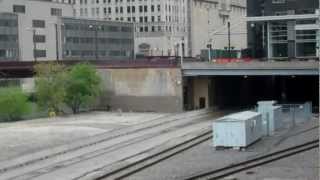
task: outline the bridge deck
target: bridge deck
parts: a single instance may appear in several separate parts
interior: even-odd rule
[[[183,75],[186,76],[219,76],[248,75],[254,76],[275,75],[285,75],[283,76],[292,75],[319,75],[319,61],[295,61],[275,62],[271,62],[251,62],[231,63],[221,64],[206,62],[187,62],[183,64]]]

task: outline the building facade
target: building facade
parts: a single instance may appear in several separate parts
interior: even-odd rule
[[[200,54],[200,50],[205,48],[210,39],[216,48],[224,48],[227,44],[228,40],[226,32],[227,22],[230,21],[233,27],[238,29],[232,35],[233,44],[231,45],[236,49],[246,48],[246,39],[245,28],[246,4],[245,0],[153,0],[93,0],[76,0],[75,5],[75,15],[78,17],[86,17],[110,20],[133,22],[135,23],[135,51],[137,54],[161,56],[174,56],[182,53],[186,56],[195,56]]]
[[[72,16],[73,10],[71,4],[66,4],[47,2],[42,1],[22,0],[0,0],[0,12],[14,13],[17,17],[18,21],[17,26],[18,31],[19,57],[20,60],[28,61],[37,60],[53,60],[57,59],[57,52],[60,46],[57,46],[58,36],[57,32],[59,28],[57,26],[58,21],[61,16]]]
[[[120,22],[106,21],[99,21],[87,19],[80,19],[74,18],[74,14],[73,1],[26,0],[0,0],[0,60],[16,60],[31,61],[54,60],[72,59],[83,60],[95,60],[101,58],[105,59],[110,57],[121,58],[131,58],[133,53],[134,36],[133,35],[133,24]]]
[[[123,22],[131,22],[135,23],[135,51],[137,54],[150,55],[176,55],[178,52],[177,46],[183,42],[188,45],[187,26],[188,25],[187,18],[187,0],[135,0],[76,0],[74,7],[75,7],[75,15],[78,17],[86,17],[105,20],[111,20]],[[188,47],[184,48],[188,50]]]
[[[132,23],[128,23],[108,21],[100,21],[87,19],[67,18],[61,18],[61,24],[63,24],[61,33],[62,35],[63,41],[62,45],[63,59],[68,60],[74,60],[72,59],[81,60],[105,60],[113,58],[114,59],[133,58],[134,54],[134,31]]]
[[[202,49],[206,49],[208,44],[212,44],[211,45],[213,49],[226,49],[228,46],[228,22],[230,22],[230,44],[231,48],[239,50],[247,48],[246,20],[246,0],[205,0],[207,1],[199,0],[191,0],[189,5],[190,17],[190,24],[189,28],[190,36],[191,41],[189,41],[191,49],[192,56],[196,56],[199,55]]]
[[[0,13],[0,61],[3,60],[18,60],[19,58],[19,47],[18,38],[19,40],[18,31],[18,16],[12,13]]]
[[[317,0],[294,1],[286,0],[269,0],[271,1],[263,0],[248,0],[248,25],[247,23],[248,31],[248,45],[252,51],[252,56],[259,58],[263,57],[280,59],[285,58],[316,58],[319,54],[317,47],[319,47],[319,1]]]

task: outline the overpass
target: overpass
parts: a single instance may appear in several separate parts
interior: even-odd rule
[[[71,60],[55,61],[58,63],[68,67],[74,65],[78,63],[90,63],[98,69],[121,69],[154,68],[175,68],[179,67],[179,62],[175,58],[171,57],[160,57],[158,58],[148,58],[136,60],[91,60],[87,61],[79,60]],[[36,64],[41,63],[48,63],[53,61],[36,61],[38,62],[32,61],[0,61],[0,78],[23,78],[32,77],[34,74],[34,68]]]
[[[319,61],[310,60],[308,61],[260,61],[238,62],[225,63],[201,62],[190,61],[183,63],[182,72],[184,79],[184,105],[190,109],[194,109],[208,107],[227,107],[254,106],[258,100],[276,100],[282,102],[296,102],[311,101],[315,104],[319,104]]]
[[[277,61],[251,61],[253,62],[229,63],[221,64],[217,63],[205,62],[188,62],[184,63],[182,68],[183,72],[183,76],[217,76],[288,76],[293,75],[297,76],[314,75],[319,75],[319,61],[285,61],[281,62]]]

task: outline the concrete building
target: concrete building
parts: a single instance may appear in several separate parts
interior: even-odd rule
[[[18,32],[18,16],[14,14],[10,13],[0,13],[0,60],[17,60],[19,59],[19,55]]]
[[[282,58],[312,58],[318,56],[317,47],[319,47],[319,40],[319,17],[319,1],[317,0],[294,1],[284,0],[274,0],[270,1],[262,0],[258,1],[254,0],[248,0],[248,45],[252,51],[253,57]]]
[[[135,22],[136,36],[135,50],[137,54],[161,56],[172,56],[181,54],[181,50],[187,56],[194,56],[199,55],[201,49],[205,49],[210,40],[214,47],[222,49],[228,45],[227,28],[227,22],[230,21],[232,25],[232,46],[236,49],[246,48],[245,20],[246,12],[246,4],[245,0],[227,0],[229,1],[220,0],[143,0],[136,1],[132,0],[125,1],[119,0],[97,0],[93,1],[85,0],[76,0],[75,6],[75,15],[79,17],[86,17],[120,21]],[[181,46],[183,41],[183,49]]]
[[[229,21],[231,26],[230,31],[230,44],[231,48],[239,50],[247,48],[246,20],[246,0],[206,0],[208,1],[200,0],[193,0],[189,2],[190,21],[189,30],[190,34],[189,38],[191,39],[190,43],[191,51],[192,56],[196,56],[200,54],[201,49],[206,49],[208,44],[211,44],[213,49],[226,49],[228,46],[228,23]]]
[[[78,17],[84,17],[129,22],[134,22],[135,24],[136,37],[135,50],[137,54],[150,55],[178,55],[177,45],[183,40],[188,45],[187,30],[187,0],[154,0],[150,1],[142,0],[137,1],[131,0],[126,1],[122,0],[97,0],[93,1],[85,0],[76,0],[75,6],[75,15]],[[188,50],[188,47],[184,48]]]
[[[133,55],[133,48],[134,40],[132,23],[127,23],[107,21],[99,21],[87,19],[79,19],[73,18],[74,12],[73,1],[68,1],[26,0],[0,0],[0,60],[16,60],[31,61],[72,59],[83,60],[97,60],[100,58],[106,59],[111,57],[118,58],[131,58]]]
[[[67,4],[55,3],[51,3],[39,1],[25,0],[0,0],[0,12],[12,13],[13,15],[17,16],[18,22],[17,27],[18,31],[19,57],[18,59],[23,60],[55,60],[57,57],[57,52],[59,47],[57,46],[58,32],[57,23],[60,16],[72,16],[73,9],[71,5]],[[36,57],[34,59],[34,52]]]
[[[62,46],[62,59],[67,60],[100,60],[132,58],[134,55],[134,31],[132,23],[117,22],[100,20],[102,21],[86,19],[68,18],[63,17],[61,20],[61,24],[63,24],[61,32],[63,41]]]

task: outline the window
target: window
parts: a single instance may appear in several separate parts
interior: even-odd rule
[[[13,12],[18,13],[25,13],[25,6],[23,5],[13,5]]]
[[[34,28],[45,28],[45,21],[43,20],[33,20],[32,23]]]
[[[281,4],[286,3],[286,0],[272,0],[272,3],[275,4]]]
[[[123,32],[131,32],[132,30],[132,28],[130,27],[122,27],[121,30]]]
[[[35,35],[33,38],[33,42],[40,43],[45,43],[46,39],[47,38],[43,35]]]
[[[40,50],[36,49],[38,50],[34,50],[34,56],[37,57],[46,57],[46,50]]]
[[[54,16],[62,16],[62,9],[56,8],[51,8],[51,15]]]

